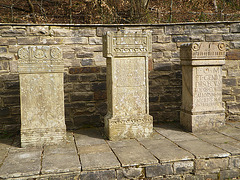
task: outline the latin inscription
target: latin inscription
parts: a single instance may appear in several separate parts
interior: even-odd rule
[[[145,58],[143,57],[129,57],[127,58],[115,58],[116,72],[116,82],[118,87],[132,87],[145,86]]]
[[[198,67],[196,71],[196,76],[195,96],[195,104],[198,106],[221,106],[222,100],[222,72],[220,67]]]

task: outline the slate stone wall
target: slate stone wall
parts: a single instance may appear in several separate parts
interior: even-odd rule
[[[25,45],[56,45],[62,49],[65,66],[65,104],[66,124],[69,129],[73,128],[93,126],[101,126],[107,109],[106,100],[106,62],[102,55],[102,36],[104,32],[109,31],[126,30],[133,31],[152,30],[153,40],[153,49],[152,56],[149,60],[150,113],[154,118],[154,122],[179,121],[179,115],[181,103],[181,70],[179,52],[181,43],[211,41],[217,42],[221,41],[227,43],[229,50],[226,57],[226,64],[223,68],[223,99],[227,120],[240,120],[240,31],[240,22],[218,22],[216,23],[192,23],[170,24],[148,25],[54,25],[4,24],[0,24],[0,131],[15,131],[20,130],[20,116],[19,81],[17,69],[17,52],[19,48]]]

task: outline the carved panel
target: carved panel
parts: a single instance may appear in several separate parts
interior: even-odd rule
[[[118,31],[119,32],[107,32],[107,34],[103,37],[104,53],[103,52],[104,57],[123,56],[147,56],[152,50],[151,48],[152,40],[150,32],[142,33],[126,33]]]
[[[52,46],[54,47],[46,46],[24,46],[18,50],[18,58],[19,56],[18,67],[19,73],[33,73],[54,72],[63,72],[63,65],[62,52],[60,48],[58,47]]]
[[[207,59],[211,60],[216,59],[225,59],[226,51],[226,47],[225,43],[220,42],[222,43],[213,42],[209,43],[209,42],[201,42],[197,43],[192,43],[184,44],[181,46],[181,50],[180,55],[182,60],[187,59],[185,60],[196,59],[203,59],[207,60]]]

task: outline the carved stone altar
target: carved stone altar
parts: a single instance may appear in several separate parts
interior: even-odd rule
[[[180,53],[182,69],[182,104],[180,116],[180,121],[183,126],[188,130],[193,132],[207,130],[223,126],[225,123],[225,116],[224,109],[222,103],[222,67],[225,63],[225,55],[226,51],[224,43],[202,42],[200,43],[195,43],[183,44],[181,47]]]
[[[145,33],[134,33],[122,32],[108,32],[103,38],[104,45],[103,46],[103,54],[107,59],[107,88],[108,112],[105,118],[105,131],[110,140],[118,140],[127,138],[148,137],[150,136],[153,130],[153,118],[149,114],[148,76],[148,57],[151,52],[151,35],[149,32]]]
[[[26,46],[19,49],[18,54],[19,59],[18,64],[18,68],[20,79],[21,116],[21,147],[32,146],[40,146],[44,144],[55,144],[65,139],[66,135],[66,131],[64,111],[64,101],[63,78],[64,65],[63,63],[61,50],[57,47],[41,46]]]

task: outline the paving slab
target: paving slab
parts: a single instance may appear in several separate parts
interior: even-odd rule
[[[227,125],[224,127],[219,129],[218,132],[219,132],[225,135],[233,138],[239,141],[240,141],[240,129],[229,125]]]
[[[233,127],[240,128],[240,121],[235,121],[237,122],[228,122],[225,124],[229,125]]]
[[[158,163],[158,160],[145,148],[141,145],[135,140],[125,140],[121,141],[109,142],[110,146],[120,161],[123,167],[126,166],[142,165]]]
[[[186,160],[190,160],[194,159],[194,156],[192,154],[185,150],[179,147],[175,144],[165,139],[157,139],[155,140],[145,140],[139,141],[157,158],[158,158],[161,163],[166,162],[181,161]]]
[[[81,169],[81,165],[79,161],[79,159],[75,146],[50,146],[49,147],[45,147],[44,150],[42,166],[42,172],[43,174],[48,173],[52,173],[69,172],[80,171]]]
[[[181,128],[177,127],[169,129],[168,129],[165,127],[156,127],[155,130],[162,135],[173,141],[182,141],[197,140],[198,138],[189,133],[183,131]]]
[[[199,140],[183,141],[175,141],[177,145],[178,144],[181,147],[193,154],[197,159],[202,158],[206,158],[223,157],[227,157],[231,155],[226,151],[223,150],[208,143],[198,139]]]
[[[23,176],[27,176],[36,175],[40,174],[41,164],[41,159],[42,149],[28,148],[29,149],[21,148],[17,149],[11,149],[8,155],[3,164],[0,168],[0,178],[10,178]]]
[[[233,155],[236,155],[240,153],[240,141],[238,141],[232,138],[220,133],[213,131],[209,132],[199,133],[195,133],[193,134],[204,141],[208,142],[230,153]]]
[[[82,169],[83,171],[88,170],[94,170],[109,169],[116,168],[120,167],[120,164],[113,152],[102,152],[100,153],[94,153],[84,154],[80,154],[80,158],[82,165]]]
[[[78,151],[80,155],[83,154],[91,154],[105,152],[112,152],[112,151],[109,146],[108,144],[100,144],[100,145],[84,146],[80,146],[78,147]]]
[[[88,129],[82,129],[74,132],[74,135],[77,147],[78,146],[86,146],[93,145],[104,144],[106,143],[102,135],[98,129],[96,128],[90,128]]]

